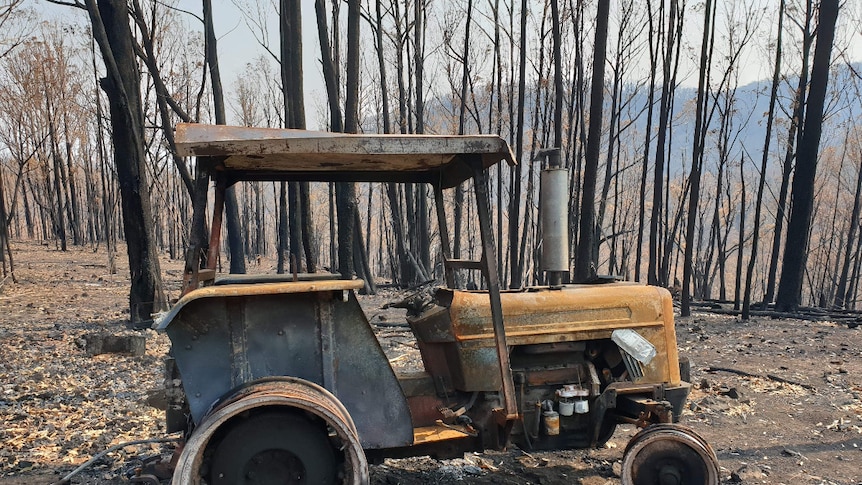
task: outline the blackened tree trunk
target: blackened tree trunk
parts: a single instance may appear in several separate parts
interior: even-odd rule
[[[391,222],[398,261],[398,268],[392,268],[392,274],[393,280],[403,287],[420,282],[414,279],[418,271],[414,270],[407,253],[403,224],[402,212],[396,184],[392,183],[386,183],[386,192],[391,214]],[[387,72],[384,58],[382,0],[375,0],[375,7],[376,19],[375,34],[376,50],[380,80],[382,112],[383,133],[392,133],[391,119],[387,86]]]
[[[807,110],[793,179],[791,196],[793,201],[788,227],[780,281],[776,301],[776,308],[780,311],[794,311],[800,306],[803,277],[807,260],[807,252],[814,195],[814,184],[825,100],[828,83],[830,59],[839,7],[839,0],[822,0],[818,17],[817,37],[807,104]]]
[[[425,9],[425,0],[414,0],[414,52],[415,88],[416,134],[425,134],[424,115],[424,41],[425,29],[424,25]],[[416,188],[416,226],[420,264],[424,268],[430,271],[431,263],[430,243],[431,238],[427,236],[431,233],[428,212],[427,184],[419,184]]]
[[[671,0],[668,15],[667,39],[663,62],[663,79],[659,111],[659,126],[657,136],[653,184],[653,196],[650,221],[648,265],[647,280],[650,285],[668,286],[660,267],[661,241],[661,224],[663,213],[663,198],[664,168],[666,144],[670,119],[673,92],[674,88],[671,73],[675,38],[675,20],[677,13],[677,0]]]
[[[594,55],[591,91],[589,131],[585,159],[583,185],[580,210],[579,231],[575,269],[575,281],[582,282],[588,279],[595,270],[595,263],[593,259],[596,180],[600,153],[603,105],[604,73],[610,0],[599,0],[598,5],[594,49]]]
[[[60,169],[61,165],[60,156],[56,141],[56,135],[54,122],[51,113],[51,107],[50,100],[46,100],[49,116],[49,133],[52,156],[54,174],[53,178],[54,188],[54,196],[56,199],[57,206],[55,210],[54,227],[55,236],[59,238],[62,251],[67,251],[67,246],[66,227],[64,214],[63,199],[63,193],[61,185]]]
[[[94,36],[100,48],[108,74],[101,82],[109,100],[111,116],[115,163],[120,190],[124,232],[127,244],[131,278],[130,301],[130,314],[132,322],[139,323],[150,320],[152,313],[163,309],[165,300],[162,287],[159,263],[152,235],[152,220],[147,180],[143,139],[143,115],[140,97],[140,78],[133,49],[134,42],[129,25],[129,18],[126,0],[101,0],[96,5],[96,0],[86,0],[86,6],[91,20]]]
[[[75,176],[74,166],[72,160],[72,142],[70,135],[68,122],[67,111],[64,111],[63,116],[64,139],[65,143],[66,159],[66,168],[68,193],[68,203],[69,221],[71,226],[73,237],[73,245],[83,245],[83,238],[81,229],[80,212],[78,207],[77,186]]]
[[[844,249],[843,262],[837,290],[834,299],[834,307],[843,309],[846,308],[846,297],[848,285],[848,279],[850,272],[850,267],[854,251],[854,243],[859,225],[860,209],[862,209],[862,163],[858,168],[856,185],[855,188],[854,201],[847,238],[847,242]],[[845,138],[845,144],[847,144],[847,138]]]
[[[515,167],[510,169],[512,191],[510,200],[509,217],[510,282],[510,288],[521,288],[523,273],[518,241],[520,218],[522,163],[518,163]],[[522,161],[524,136],[525,92],[527,35],[527,0],[521,0],[520,32],[518,98],[516,132],[516,142],[515,157]]]
[[[741,305],[742,285],[743,251],[745,236],[746,202],[746,190],[744,166],[744,157],[740,161],[740,182],[741,196],[740,205],[739,226],[737,254],[737,264],[735,272],[735,277],[734,310],[739,310]]]
[[[2,167],[0,167],[0,263],[2,263],[2,274],[5,278],[9,274],[15,282],[13,258],[9,242],[9,236],[7,215],[7,211],[5,205],[5,197],[3,183]],[[7,253],[8,255],[8,271],[7,268]]]
[[[710,48],[712,35],[714,31],[714,16],[712,0],[707,0],[705,6],[703,36],[700,57],[699,81],[696,105],[696,113],[692,155],[692,166],[689,180],[691,189],[689,195],[684,258],[683,262],[684,266],[681,302],[681,316],[690,316],[691,287],[693,268],[693,251],[700,190],[701,174],[704,147],[705,133],[708,127],[705,121],[706,115],[706,91],[708,87],[708,76],[710,61]]]
[[[465,33],[462,60],[463,65],[461,83],[459,111],[459,123],[458,134],[461,135],[465,134],[466,113],[469,82],[469,54],[473,4],[472,0],[468,0],[467,7],[465,25]],[[461,258],[463,217],[464,189],[460,186],[454,187],[454,201],[453,220],[454,230],[452,240],[452,254],[453,258],[457,259]]]
[[[780,77],[782,50],[783,21],[785,8],[785,2],[782,0],[779,9],[779,13],[776,38],[776,51],[769,105],[764,142],[761,160],[760,173],[755,204],[755,216],[753,224],[752,247],[746,275],[745,293],[743,299],[741,319],[746,320],[750,318],[751,299],[753,275],[758,252],[759,236],[763,197],[771,136],[774,119],[774,114]]]
[[[288,246],[288,207],[287,182],[282,181],[279,184],[277,239],[277,273],[283,274],[287,267],[285,255],[286,257]]]
[[[360,4],[359,0],[348,0],[348,24],[347,81],[345,115],[345,131],[349,133],[358,133],[358,112],[359,80],[359,36]],[[338,183],[336,189],[336,199],[338,226],[338,269],[344,279],[352,279],[354,272],[353,243],[355,227],[353,213],[356,209],[355,192],[355,183]]]
[[[806,0],[805,24],[801,27],[802,33],[801,60],[800,73],[795,93],[793,113],[788,131],[787,141],[782,172],[782,179],[778,196],[770,262],[765,295],[763,301],[764,307],[773,301],[775,294],[775,290],[781,245],[781,239],[786,218],[787,195],[790,184],[790,178],[793,168],[794,150],[802,134],[800,128],[803,122],[805,111],[805,94],[808,86],[809,76],[810,51],[814,38],[811,27],[814,13],[813,0]]]
[[[304,106],[302,57],[301,7],[300,2],[290,2],[282,0],[279,9],[281,45],[281,75],[285,115],[285,128],[305,129],[306,125]],[[300,271],[303,254],[305,257],[305,269],[311,273],[317,270],[317,250],[312,246],[313,238],[310,210],[310,190],[308,182],[292,182],[288,184],[290,256],[295,270]]]
[[[332,53],[330,46],[328,29],[325,6],[323,0],[315,0],[315,8],[318,30],[318,38],[321,48],[321,60],[325,83],[330,114],[330,129],[335,132],[343,132],[343,119],[340,107],[338,92],[337,67],[333,62]]]
[[[325,5],[323,0],[315,0],[315,10],[317,22],[318,38],[321,49],[321,59],[330,116],[330,130],[337,132],[344,131],[343,119],[340,107],[338,88],[338,68],[334,62],[329,37]],[[330,183],[328,200],[329,204],[330,244],[330,257],[331,271],[335,272],[338,265],[337,247],[336,243],[337,237],[335,228],[336,218],[334,205],[337,205],[337,189],[334,183]]]
[[[635,254],[634,281],[641,282],[641,275],[643,239],[645,228],[645,219],[646,207],[645,203],[649,160],[650,141],[652,137],[652,124],[654,104],[657,64],[660,40],[653,40],[654,25],[653,14],[651,1],[646,0],[649,30],[648,45],[650,61],[649,89],[647,95],[647,107],[645,136],[641,178],[639,189],[639,204],[637,241],[635,245]],[[658,23],[661,24],[661,18]]]
[[[224,97],[219,68],[217,49],[217,41],[213,26],[212,9],[212,0],[203,0],[203,9],[205,29],[205,47],[207,63],[209,67],[213,96],[213,104],[216,124],[222,125],[226,124],[226,119]],[[238,203],[234,185],[226,188],[225,197],[225,209],[228,243],[230,255],[230,273],[237,273],[242,274],[246,272],[245,257],[239,216]],[[212,258],[218,257],[217,253],[208,256]]]

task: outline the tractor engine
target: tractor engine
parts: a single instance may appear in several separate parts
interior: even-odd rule
[[[579,341],[519,346],[513,349],[511,356],[512,370],[522,417],[521,426],[513,430],[513,440],[522,441],[533,449],[581,448],[606,442],[613,433],[614,427],[611,421],[603,427],[593,444],[592,413],[596,412],[596,400],[601,394],[601,390],[616,379],[624,379],[625,371],[620,356],[610,341],[587,342]]]
[[[610,283],[602,285],[567,285],[553,289],[545,287],[501,293],[505,329],[510,351],[510,364],[521,418],[514,425],[510,440],[529,449],[581,448],[600,445],[610,439],[617,423],[627,422],[641,426],[676,421],[691,385],[681,381],[670,295],[664,289],[625,283]],[[407,318],[416,336],[425,367],[440,392],[482,393],[485,410],[478,406],[472,410],[474,421],[494,411],[501,386],[501,377],[496,362],[492,326],[487,292],[438,289],[429,303]]]

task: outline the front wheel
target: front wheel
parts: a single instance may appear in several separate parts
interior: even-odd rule
[[[669,424],[656,424],[643,429],[631,439],[626,448],[622,464],[622,485],[719,485],[719,470],[718,461],[713,450],[705,440],[690,429],[679,425]]]

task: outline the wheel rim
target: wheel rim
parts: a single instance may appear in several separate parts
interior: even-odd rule
[[[718,462],[713,451],[706,441],[692,430],[678,425],[663,424],[648,427],[637,434],[628,444],[623,461],[622,484],[627,485],[717,485],[719,481]]]

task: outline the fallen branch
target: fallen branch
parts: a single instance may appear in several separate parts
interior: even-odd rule
[[[757,317],[764,317],[776,319],[795,319],[818,322],[827,321],[845,324],[850,328],[854,328],[859,325],[862,318],[856,311],[844,310],[834,310],[814,309],[808,308],[803,311],[793,312],[782,312],[771,310],[751,310],[749,315]],[[703,312],[716,314],[737,316],[741,315],[741,311],[726,308],[711,306],[702,306],[696,309]]]
[[[398,328],[409,328],[409,324],[405,321],[389,321],[379,320],[377,321],[372,321],[371,324],[377,327]],[[370,320],[374,320],[373,316]]]
[[[810,385],[794,381],[772,374],[758,374],[731,368],[723,367],[717,367],[711,366],[706,369],[707,372],[725,372],[739,375],[747,377],[753,377],[770,380],[782,383],[799,386],[812,391],[815,392],[817,391],[815,387]]]
[[[180,438],[166,437],[167,438],[162,438],[139,440],[122,443],[112,446],[105,450],[95,455],[89,460],[65,476],[59,481],[51,485],[68,485],[73,477],[92,465],[97,461],[109,453],[128,446],[156,443],[163,443],[176,442],[180,440]]]

